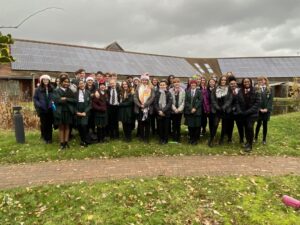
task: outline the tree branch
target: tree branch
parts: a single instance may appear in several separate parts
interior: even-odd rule
[[[32,14],[31,14],[22,20],[18,25],[14,26],[0,26],[0,29],[6,28],[15,29],[19,28],[22,24],[23,24],[29,19],[34,16],[43,12],[50,9],[54,9],[63,10],[63,8],[55,7],[47,7],[49,8],[45,8],[41,10],[37,11]]]

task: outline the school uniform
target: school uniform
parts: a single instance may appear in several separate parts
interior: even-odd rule
[[[148,85],[145,87],[141,84],[136,90],[134,96],[134,111],[137,116],[138,124],[138,129],[140,138],[145,142],[149,142],[150,132],[150,115],[152,115],[153,111],[153,103],[155,96],[154,90]],[[141,108],[142,103],[144,106],[144,108]],[[142,90],[145,88],[144,92],[142,94]]]
[[[79,89],[75,94],[76,101],[76,105],[75,114],[77,128],[80,136],[81,142],[81,146],[87,146],[88,142],[88,129],[89,113],[91,109],[91,101],[90,92],[87,90],[81,90]],[[76,115],[77,112],[81,113],[85,112],[86,114],[86,116],[80,116]]]
[[[90,129],[94,135],[96,133],[95,128],[95,123],[94,118],[95,120],[94,111],[91,107],[91,110],[89,111],[88,124],[88,128],[87,133],[89,133]],[[90,87],[86,86],[86,90],[88,90],[90,94],[90,95],[91,100],[93,96],[98,88],[97,89],[98,84],[97,82],[93,82],[95,83]]]
[[[35,91],[33,99],[35,108],[40,119],[40,124],[41,136],[45,143],[51,143],[52,141],[53,121],[52,100],[53,102],[53,87],[51,86],[47,89],[41,86],[39,86],[39,87],[35,89]]]
[[[122,123],[123,130],[126,142],[127,141],[131,141],[132,137],[131,138],[132,128],[134,120],[133,106],[134,106],[133,98],[133,94],[129,93],[127,97],[125,98],[120,97],[120,102],[119,107],[118,118]]]
[[[95,124],[97,128],[97,134],[98,142],[103,142],[105,137],[106,129],[107,124],[108,126],[108,121],[107,102],[107,94],[104,90],[104,92],[99,91],[99,97],[98,99],[95,95],[92,99],[92,108],[94,109],[95,115],[94,113],[95,120]]]
[[[236,108],[237,106],[237,113],[242,116],[243,123],[243,127],[245,130],[245,134],[247,142],[245,146],[245,150],[247,151],[251,151],[252,149],[253,140],[254,134],[254,126],[255,120],[256,122],[258,118],[258,114],[260,103],[260,94],[253,89],[252,87],[248,89],[241,89],[241,90],[238,94],[238,98]]]
[[[171,97],[172,95],[172,108],[171,115],[172,127],[171,129],[173,133],[173,137],[174,141],[180,142],[181,136],[181,122],[185,104],[185,91],[184,89],[180,87],[178,91],[173,88],[170,89]],[[179,110],[178,111],[176,114],[175,110]]]
[[[188,127],[190,140],[189,141],[190,144],[196,145],[200,136],[201,119],[202,109],[201,110],[202,102],[202,97],[201,93],[199,89],[190,89],[186,92],[185,99],[184,113],[185,117],[185,123]],[[196,108],[196,112],[193,113],[191,112],[192,108]]]
[[[58,126],[61,125],[72,125],[74,121],[74,117],[76,101],[74,94],[69,87],[65,89],[61,87],[60,87],[54,91],[53,96],[53,100],[55,104],[56,108],[57,109],[53,112],[54,116],[54,124]],[[61,100],[62,97],[66,97],[66,100]]]
[[[203,137],[206,133],[207,120],[210,114],[211,110],[211,100],[210,96],[211,92],[210,91],[207,87],[202,87],[201,85],[200,89],[203,98],[202,107],[201,125],[201,134]]]
[[[272,111],[273,101],[273,94],[271,90],[272,89],[268,89],[264,86],[265,87],[260,87],[260,89],[258,91],[260,92],[261,100],[260,104],[259,109],[267,109],[267,112],[263,112],[259,111],[259,115],[258,117],[255,135],[255,138],[257,141],[258,137],[259,131],[262,124],[263,124],[263,144],[266,144],[266,140],[268,125],[268,121],[270,120],[270,116]]]
[[[243,121],[241,115],[237,114],[237,111],[236,106],[238,98],[238,94],[240,90],[240,88],[236,88],[235,91],[232,91],[231,89],[232,97],[232,101],[231,108],[232,106],[232,111],[229,117],[228,122],[228,140],[231,141],[232,141],[232,136],[234,127],[234,123],[235,121],[238,130],[240,143],[244,143],[244,136],[245,132],[243,126]]]
[[[118,140],[119,136],[119,129],[118,118],[119,112],[120,94],[120,89],[116,87],[117,88],[113,88],[109,87],[107,91],[108,101],[108,114],[109,126],[109,130],[110,138],[112,139],[117,138]]]
[[[157,114],[157,113],[154,109],[153,112],[150,116],[151,129],[152,135],[156,135],[158,130]],[[156,95],[159,90],[159,85],[154,86],[152,87],[154,91],[155,95]],[[154,105],[154,102],[153,103]]]
[[[156,94],[154,102],[154,109],[157,114],[158,128],[158,132],[161,144],[165,144],[168,143],[169,128],[171,111],[172,109],[172,104],[173,102],[171,93],[168,91],[162,91],[160,90],[156,92]],[[159,111],[163,111],[164,115],[159,115]]]
[[[230,115],[232,108],[231,106],[232,102],[232,95],[228,86],[223,87],[219,86],[212,91],[211,96],[211,110],[214,115],[214,122],[213,129],[210,136],[209,145],[211,145],[216,134],[219,122],[222,120],[222,124],[221,135],[219,142],[221,144],[223,143],[224,137],[226,133],[228,137],[228,123]]]

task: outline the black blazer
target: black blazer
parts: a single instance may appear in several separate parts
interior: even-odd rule
[[[159,106],[159,101],[161,94],[161,92],[159,91],[157,91],[155,96],[154,103],[154,108],[156,113],[158,114],[158,111],[162,111],[165,115],[165,117],[170,117],[172,109],[172,105],[173,101],[171,93],[169,91],[165,91],[166,97],[166,105],[165,107],[161,109]],[[160,117],[159,114],[158,116]]]
[[[236,106],[237,114],[240,114],[248,118],[251,118],[256,119],[258,116],[259,109],[260,103],[260,94],[257,92],[256,92],[254,88],[250,88],[250,89],[249,93],[245,94],[245,90],[244,89],[240,89],[240,90],[237,97]]]
[[[191,93],[191,89],[190,89],[186,91],[185,101],[184,114],[187,115],[192,115],[201,116],[202,114],[202,102],[203,100],[201,91],[198,89],[197,88],[194,96],[192,99]],[[193,115],[191,112],[192,108],[195,108],[196,110],[196,111]]]

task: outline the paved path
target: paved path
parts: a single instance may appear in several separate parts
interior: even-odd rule
[[[267,157],[245,156],[176,156],[172,157],[147,157],[131,158],[109,159],[97,159],[68,161],[52,162],[18,165],[4,165],[0,166],[0,189],[4,189],[21,186],[28,187],[46,184],[57,184],[84,181],[99,181],[117,179],[143,177],[166,176],[195,176],[210,175],[214,176],[231,175],[284,175],[291,174],[300,175],[300,158],[284,157]]]

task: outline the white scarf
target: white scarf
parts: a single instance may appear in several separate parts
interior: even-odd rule
[[[164,90],[159,90],[160,94],[159,103],[159,107],[162,111],[163,107],[164,109],[166,105],[166,94]]]
[[[228,86],[218,86],[216,89],[216,96],[217,98],[221,98],[227,95],[228,91]]]

